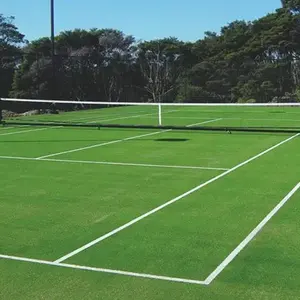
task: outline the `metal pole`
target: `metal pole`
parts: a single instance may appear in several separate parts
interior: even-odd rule
[[[3,124],[2,120],[3,122],[2,109],[2,100],[0,97],[0,125]]]
[[[51,51],[52,69],[52,75],[51,90],[52,98],[55,99],[56,91],[55,93],[56,87],[56,80],[55,75],[56,77],[55,63],[55,33],[54,10],[54,0],[50,0],[50,16],[51,22],[50,20],[51,26]]]

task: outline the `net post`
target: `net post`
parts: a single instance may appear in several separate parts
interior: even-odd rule
[[[158,105],[158,109],[159,119],[159,126],[162,126],[162,115],[161,104],[159,101]]]

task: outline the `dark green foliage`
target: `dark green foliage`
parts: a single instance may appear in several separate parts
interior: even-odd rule
[[[92,29],[88,31],[79,29],[60,33],[56,38],[55,75],[55,97],[63,99],[118,101],[185,101],[202,102],[215,101],[230,102],[245,101],[268,102],[286,98],[287,93],[292,96],[288,99],[299,99],[295,95],[300,85],[300,68],[299,64],[300,44],[300,0],[285,0],[277,11],[251,22],[236,20],[221,28],[220,33],[206,31],[204,38],[192,43],[185,43],[173,37],[139,43],[131,36],[127,36],[120,31],[111,29]],[[53,89],[51,85],[52,68],[51,59],[51,44],[49,38],[40,38],[23,48],[23,56],[20,66],[15,72],[10,95],[14,97],[30,97],[49,98],[53,97]],[[20,41],[24,36],[13,33],[10,39],[11,44]],[[6,82],[11,80],[14,69],[10,68],[10,76],[6,76]]]
[[[298,0],[281,0],[283,8],[290,10],[290,11],[299,13],[300,11],[300,1]]]
[[[18,31],[17,27],[13,24],[14,18],[12,17],[7,18],[0,14],[0,96],[7,96],[11,87],[12,82],[15,69],[21,54],[20,45],[25,44],[24,36]]]

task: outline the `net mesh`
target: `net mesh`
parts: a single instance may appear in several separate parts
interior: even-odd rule
[[[300,132],[300,103],[267,103],[241,104],[203,103],[199,104],[191,103],[141,103],[113,102],[65,101],[21,99],[12,99],[2,98],[0,102],[2,116],[1,121],[3,125],[67,126],[98,127],[137,128],[160,128],[167,129],[200,130],[253,131],[270,132]]]

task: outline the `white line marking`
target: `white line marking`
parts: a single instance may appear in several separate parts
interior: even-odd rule
[[[147,116],[153,115],[157,115],[156,119],[158,119],[158,112],[154,112],[154,113],[141,114],[137,115],[131,115],[124,117],[119,117],[108,119],[101,119],[93,121],[88,122],[88,124],[92,123],[101,122],[106,122],[118,120],[134,118],[142,117]],[[165,114],[178,111],[179,110],[170,110],[166,112],[164,112]]]
[[[211,120],[198,123],[193,124],[191,125],[186,126],[188,127],[193,127],[199,125],[210,123],[219,121],[223,119],[224,118],[219,118]]]
[[[155,113],[148,113],[136,115],[130,115],[130,114],[124,117],[119,114],[117,116],[116,114],[112,115],[100,116],[102,115],[96,116],[97,115],[86,117],[78,118],[66,119],[67,122],[72,122],[83,121],[93,119],[93,121],[86,122],[82,122],[84,123],[91,124],[99,122],[107,122],[112,121],[125,119],[136,118],[146,116],[157,115],[157,117],[152,117],[158,119],[158,112],[153,112]],[[163,113],[165,114],[179,111],[177,110],[170,110],[166,112]],[[139,113],[142,113],[147,111],[139,111]],[[54,120],[58,122],[59,122],[60,119]],[[26,126],[30,126],[28,125],[24,125],[21,127]],[[46,121],[47,123],[47,119],[43,121]],[[110,117],[108,120],[107,117]],[[24,119],[25,121],[27,120],[25,119]],[[115,118],[110,118],[113,117]],[[13,128],[15,127],[10,127]]]
[[[191,117],[177,116],[179,117],[175,116],[166,116],[163,118],[168,119],[180,119],[195,120],[211,120],[213,118],[217,118],[216,116],[214,117],[201,117],[197,116]],[[147,117],[147,119],[152,119],[156,117],[154,117]],[[226,119],[228,118],[223,118]],[[179,111],[178,109],[177,111]]]
[[[12,256],[4,255],[0,254],[0,258],[10,260],[26,262],[53,266],[73,269],[77,269],[87,271],[91,271],[96,272],[113,274],[120,275],[135,277],[150,279],[167,281],[191,284],[205,285],[207,284],[203,281],[188,279],[173,277],[162,276],[142,273],[138,273],[118,270],[99,268],[84,266],[71,264],[59,263],[48,261],[28,258]]]
[[[105,115],[107,114],[101,115],[101,113],[103,112],[100,108],[100,112],[99,109],[98,112],[98,116],[96,111],[93,111],[89,114],[92,114],[92,116],[78,118],[68,119],[68,121],[77,121],[81,120],[98,119],[104,119],[104,120],[108,118],[117,117],[121,117],[121,116],[120,112],[113,114]],[[134,113],[143,113],[148,111],[138,111]]]
[[[238,169],[239,168],[260,157],[291,140],[299,136],[300,133],[288,138],[260,153],[243,162],[213,178],[180,195],[177,197],[159,206],[140,216],[121,226],[94,240],[71,252],[56,260],[55,262],[59,263],[66,260],[71,257],[81,252],[102,241],[133,225],[138,222],[151,215],[157,212],[191,194],[201,189],[206,186]]]
[[[137,111],[134,113],[139,113],[138,115],[134,114],[127,114],[124,118],[124,113],[120,115],[120,112],[114,114],[106,115],[101,115],[101,113],[97,116],[95,111],[94,110],[91,114],[93,113],[93,116],[88,116],[80,118],[74,118],[74,117],[70,119],[65,119],[68,121],[73,122],[94,119],[93,121],[85,122],[83,122],[88,124],[92,123],[101,122],[105,122],[124,119],[135,118],[144,116],[157,115],[156,119],[158,119],[158,112],[149,113],[149,111]],[[171,110],[164,112],[165,114],[179,111],[178,109]],[[98,111],[104,112],[100,109]]]
[[[289,121],[299,123],[300,121],[299,119],[291,119],[273,118],[234,118],[222,117],[223,120],[231,120],[250,121]],[[209,119],[216,118],[216,116],[214,117],[200,117],[196,116],[192,117],[188,116],[166,116],[163,118],[168,119],[182,119],[191,120],[195,120],[200,119],[198,120],[205,119]],[[147,119],[152,119],[156,117],[154,117],[147,117]]]
[[[166,103],[164,102],[160,103],[154,102],[113,102],[95,101],[91,101],[59,100],[54,100],[32,99],[5,98],[0,98],[1,101],[20,102],[45,103],[51,103],[49,104],[57,103],[66,104],[64,103],[71,104],[76,104],[107,105],[116,106],[125,105],[130,106],[128,105],[135,106],[159,106],[157,105],[166,106],[180,106],[185,107],[189,106],[193,107],[203,107],[201,106],[207,107],[211,106],[214,107],[218,106],[225,107],[296,107],[300,106],[300,102],[274,103],[184,103],[170,102]]]
[[[104,143],[102,143],[85,147],[74,149],[56,153],[43,156],[36,158],[39,159],[43,159],[60,155],[65,154],[81,151],[90,149],[104,146],[131,140],[143,137],[150,136],[163,133],[172,131],[172,129],[167,129],[169,130],[162,130],[151,133],[135,136],[134,136],[127,138],[116,140]],[[209,121],[206,121],[202,123],[206,123]],[[211,122],[215,121],[216,120],[211,120]],[[201,124],[200,122],[198,125]],[[193,126],[193,123],[192,125],[189,126]]]
[[[239,245],[235,248],[219,266],[209,275],[205,281],[206,284],[210,284],[235,258],[255,237],[271,219],[290,199],[297,191],[300,187],[300,181],[286,196],[257,226]]]
[[[1,132],[0,136],[5,136],[9,135],[20,134],[30,132],[40,131],[50,129],[48,128],[41,128],[37,129],[33,129],[29,130],[18,131],[2,133]]]
[[[90,123],[102,121],[104,122],[105,121],[116,120],[126,118],[141,116],[146,116],[151,115],[158,114],[157,112],[155,113],[151,113],[135,115],[129,114],[128,113],[126,117],[124,117],[124,113],[122,118],[122,114],[118,113],[119,114],[103,115],[99,114],[98,116],[95,114],[92,116],[76,119],[67,120],[70,121],[85,120],[94,119],[94,121],[87,122]],[[148,111],[138,111],[135,113],[145,113]],[[112,118],[114,119],[111,119]]]
[[[164,131],[159,131],[141,135],[129,137],[130,138],[126,138],[112,141],[98,144],[93,145],[80,148],[78,148],[61,152],[56,153],[43,156],[36,158],[39,159],[43,159],[60,155],[65,154],[72,153],[76,152],[90,149],[104,146],[122,142],[140,138],[153,135],[159,134],[164,132],[171,131],[169,130],[162,130]]]
[[[144,114],[134,115],[123,117],[119,117],[108,119],[100,119],[88,122],[88,124],[92,123],[103,122],[107,122],[112,121],[125,119],[136,118],[144,116],[148,116],[157,114],[159,113],[147,113],[149,114]],[[158,120],[158,117],[157,118]]]
[[[4,156],[0,156],[0,159],[23,160],[36,161],[57,162],[66,163],[94,164],[107,165],[125,166],[142,167],[163,168],[187,169],[206,170],[212,170],[221,171],[228,170],[228,168],[207,167],[195,166],[172,165],[151,164],[139,163],[130,163],[118,162],[96,161],[75,160],[59,159],[44,159],[32,158],[24,157]]]
[[[8,126],[1,126],[0,124],[1,128],[0,129],[2,130],[6,130],[15,128],[16,127]]]

